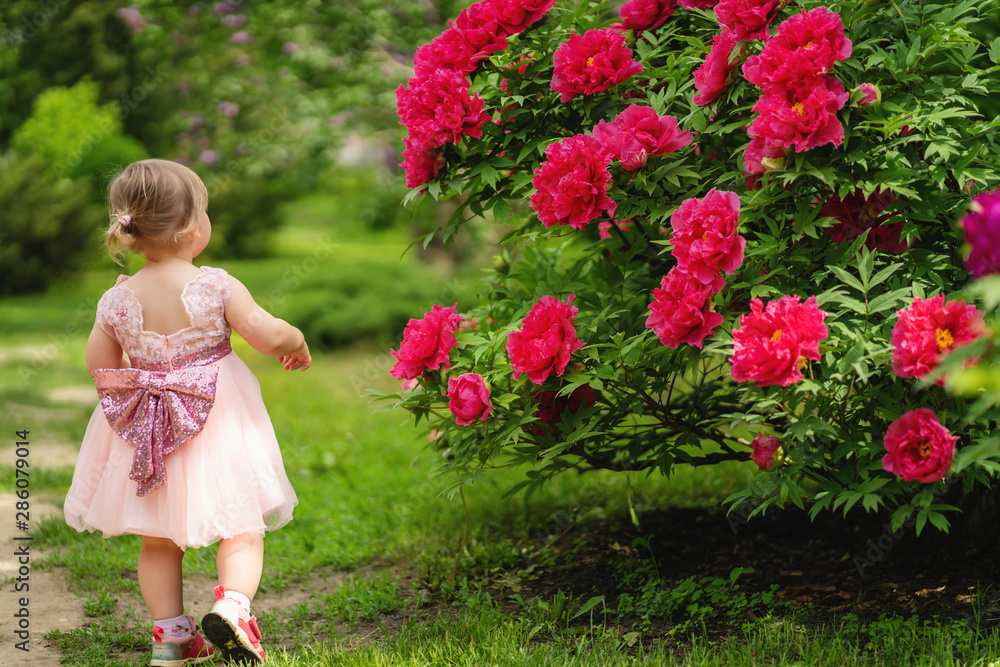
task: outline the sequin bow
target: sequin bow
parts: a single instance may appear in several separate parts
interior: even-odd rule
[[[92,371],[103,410],[112,428],[127,442],[136,448],[129,477],[138,483],[137,496],[145,496],[166,482],[164,458],[198,434],[203,428],[215,398],[218,366],[195,366],[166,371],[131,369],[100,369]]]

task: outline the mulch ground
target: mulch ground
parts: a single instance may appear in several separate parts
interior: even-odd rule
[[[887,614],[945,620],[973,618],[973,600],[979,587],[980,628],[1000,627],[1000,550],[995,539],[969,538],[970,533],[943,535],[929,526],[919,538],[913,526],[905,526],[893,534],[885,517],[857,513],[844,517],[828,513],[813,522],[800,510],[772,511],[745,521],[737,515],[727,516],[716,508],[669,508],[640,516],[640,530],[630,524],[612,523],[569,527],[550,548],[566,552],[558,567],[540,577],[531,588],[572,591],[579,595],[603,594],[613,602],[619,593],[611,563],[618,557],[648,559],[651,551],[662,577],[672,582],[692,577],[719,577],[727,580],[734,567],[754,569],[737,580],[742,592],[768,591],[777,584],[777,594],[799,607],[834,617],[853,612],[866,621]],[[648,539],[649,549],[641,540]]]

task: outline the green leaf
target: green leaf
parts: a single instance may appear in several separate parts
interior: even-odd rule
[[[957,473],[976,462],[995,457],[1000,451],[1000,436],[994,436],[976,444],[959,450],[952,467],[953,471]]]
[[[949,522],[945,516],[936,512],[928,512],[928,518],[933,525],[943,532],[948,532],[949,526]]]
[[[988,53],[989,57],[994,64],[1000,65],[1000,37],[996,37],[988,46]]]
[[[841,267],[832,265],[829,268],[842,282],[864,294],[866,291],[861,282],[854,276]]]

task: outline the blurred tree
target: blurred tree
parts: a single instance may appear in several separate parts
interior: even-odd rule
[[[118,99],[127,94],[141,71],[127,26],[115,15],[115,11],[126,4],[123,0],[74,0],[55,2],[19,0],[5,0],[0,5],[0,41],[7,47],[0,52],[0,97],[4,102],[0,109],[0,146],[8,144],[12,132],[30,116],[34,99],[47,88],[54,86],[71,87],[85,77],[95,82],[99,88],[98,101],[104,103]]]
[[[11,139],[11,147],[22,156],[37,155],[47,162],[53,169],[57,176],[64,177],[79,166],[84,155],[88,154],[107,137],[121,134],[122,126],[117,106],[113,103],[97,106],[98,84],[82,79],[71,88],[60,86],[48,88],[35,98],[32,115],[13,132]]]
[[[99,209],[88,204],[88,193],[85,187],[68,179],[57,177],[48,163],[36,156],[22,157],[10,154],[0,160],[0,209],[3,213],[0,235],[0,294],[41,291],[57,279],[75,272],[88,256],[92,257],[99,244],[98,233],[102,218]]]

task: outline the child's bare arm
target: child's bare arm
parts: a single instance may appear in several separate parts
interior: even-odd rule
[[[286,369],[308,368],[311,363],[311,357],[303,335],[297,328],[280,319],[275,317],[256,304],[246,287],[236,279],[231,278],[232,289],[231,296],[225,311],[226,318],[232,328],[256,350],[267,355],[277,357],[284,365]]]
[[[116,369],[128,367],[128,361],[124,357],[122,348],[116,340],[109,335],[96,323],[88,339],[85,356],[88,372],[97,369]]]

